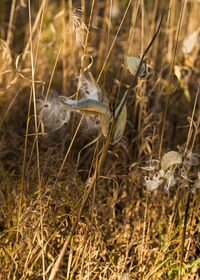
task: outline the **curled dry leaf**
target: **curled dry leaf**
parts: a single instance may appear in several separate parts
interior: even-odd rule
[[[133,57],[124,55],[125,63],[125,64],[132,75],[135,76],[140,63],[140,58],[137,57]],[[140,68],[139,78],[144,79],[148,74],[148,70],[145,62],[143,62],[142,65],[141,70]]]
[[[183,62],[182,62],[185,66],[193,69],[197,72],[199,72],[198,68],[195,67],[195,63],[198,57],[199,50],[200,46],[200,28],[198,28],[198,29],[188,36],[183,42],[182,52],[183,56]]]
[[[161,162],[161,167],[164,172],[166,172],[167,169],[175,165],[183,164],[182,163],[183,161],[182,156],[179,152],[175,151],[171,151],[163,155]]]
[[[174,67],[174,73],[177,78],[180,85],[181,89],[183,89],[184,94],[188,102],[192,101],[191,100],[191,95],[190,93],[188,84],[191,73],[192,72],[188,71],[188,75],[183,75],[184,71],[183,73],[183,67],[176,65]]]

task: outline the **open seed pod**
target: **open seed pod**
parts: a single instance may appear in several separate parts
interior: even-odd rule
[[[74,111],[75,111],[86,114],[100,115],[101,121],[101,130],[105,138],[108,135],[109,129],[113,119],[112,120],[112,115],[110,109],[106,104],[94,99],[86,99],[78,101],[74,100],[71,99],[64,96],[59,96],[59,100],[62,105],[69,110]],[[114,135],[113,137],[112,144],[114,144],[119,141],[123,134],[126,125],[127,117],[127,110],[126,105],[124,105],[114,127]],[[116,117],[119,111],[128,92],[129,91],[126,91],[120,103],[115,112],[115,117]]]
[[[102,102],[92,99],[86,99],[78,101],[73,100],[65,97],[63,96],[59,96],[59,99],[62,105],[66,108],[73,111],[77,111],[81,113],[97,115],[100,115],[101,119],[101,129],[104,136],[106,137],[108,133],[111,119],[111,113],[109,107],[102,103]]]
[[[137,57],[133,57],[124,55],[125,64],[132,75],[135,76],[141,60]],[[139,78],[143,79],[148,75],[148,71],[145,61],[142,64],[142,66],[140,70],[139,77]]]
[[[101,102],[107,106],[109,105],[109,101],[105,91],[97,84],[91,72],[85,71],[81,78],[80,88],[80,92],[81,92],[85,95],[86,99],[93,99]]]
[[[104,114],[107,112],[108,108],[106,105],[99,101],[92,99],[86,99],[78,101],[67,98],[63,96],[59,96],[59,99],[62,105],[68,109],[71,110],[79,111],[83,113],[92,114]]]
[[[166,172],[169,167],[170,169],[170,167],[182,164],[183,161],[182,156],[179,152],[175,151],[171,151],[163,155],[161,162],[161,167],[164,172]]]

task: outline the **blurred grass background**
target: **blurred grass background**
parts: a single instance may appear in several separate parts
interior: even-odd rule
[[[190,183],[184,188],[178,183],[167,195],[162,187],[149,195],[144,185],[144,176],[149,173],[141,168],[149,164],[149,160],[158,159],[169,150],[189,151],[196,160],[187,171],[187,176],[191,182],[198,179],[199,165],[199,122],[200,118],[199,103],[199,20],[200,4],[199,0],[187,1],[174,0],[170,1],[141,1],[115,0],[105,1],[39,0],[35,1],[17,0],[0,0],[0,219],[0,279],[48,279],[73,224],[82,199],[88,187],[88,180],[97,168],[96,156],[104,144],[103,136],[97,144],[86,145],[98,136],[98,126],[89,125],[84,120],[73,141],[73,136],[80,120],[74,119],[60,128],[49,132],[42,126],[36,131],[39,120],[36,104],[38,100],[53,95],[71,96],[76,92],[77,86],[74,77],[82,71],[91,63],[90,71],[111,100],[121,98],[133,78],[124,66],[124,55],[140,57],[155,33],[163,11],[164,17],[159,34],[145,59],[150,73],[146,80],[139,80],[133,94],[129,96],[127,104],[128,116],[126,128],[122,139],[114,146],[110,145],[106,154],[106,158],[89,199],[83,211],[77,228],[63,258],[55,279],[200,279],[199,262],[200,231],[199,224],[199,192],[193,194],[190,203],[183,258],[181,255],[181,244],[183,240],[183,228],[185,209]],[[196,31],[196,35],[188,42],[188,37]]]

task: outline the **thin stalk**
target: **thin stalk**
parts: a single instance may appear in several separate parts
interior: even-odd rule
[[[17,0],[12,0],[12,2],[10,14],[8,28],[7,38],[6,42],[9,47],[11,39],[12,32],[12,28],[14,16],[16,1]]]
[[[82,22],[85,22],[85,0],[81,0],[81,12],[82,10],[81,16]]]
[[[31,7],[30,0],[28,2],[29,22],[30,42],[30,52],[31,60],[32,80],[32,89],[33,95],[34,115],[35,126],[36,140],[36,146],[37,162],[38,182],[38,186],[39,190],[41,187],[41,183],[40,166],[39,150],[39,146],[38,135],[37,136],[38,130],[37,114],[36,105],[36,99],[35,80],[35,66],[33,54],[33,50],[32,33],[31,11]],[[41,192],[40,195],[40,210],[41,214],[40,219],[40,227],[41,231],[42,243],[41,245],[43,246],[43,225],[42,216],[41,197]],[[43,271],[42,276],[43,274],[43,280],[45,280],[45,267],[44,252],[42,252],[42,265]],[[39,45],[39,41],[38,39],[38,43],[37,48]]]
[[[66,7],[65,0],[62,0],[62,9],[64,13],[62,19],[62,33],[63,41],[62,58],[62,72],[63,76],[62,83],[63,92],[66,93],[67,89],[67,79],[66,81],[67,73],[67,65],[66,52],[67,54],[66,46],[67,40],[66,23]],[[72,10],[70,9],[69,9],[70,11]],[[73,54],[72,55],[73,57]]]
[[[32,86],[33,96],[34,112],[35,130],[36,135],[37,135],[38,128],[37,119],[36,102],[36,97],[35,82],[35,70],[34,63],[33,52],[32,35],[32,28],[31,15],[31,11],[30,0],[28,0],[29,19],[29,23],[30,41],[30,51],[31,61],[32,79]],[[37,161],[38,179],[39,187],[40,185],[40,169],[39,156],[39,152],[38,137],[36,136],[36,145]]]
[[[195,99],[194,106],[193,105],[193,110],[190,122],[190,126],[189,128],[187,140],[184,153],[186,153],[188,149],[189,143],[191,139],[192,135],[192,130],[194,119],[195,112],[196,108],[199,95],[200,88],[200,84],[199,84],[197,92]],[[194,143],[196,138],[197,130],[196,128],[196,133],[194,138],[193,139],[192,148],[194,147]]]
[[[125,96],[123,103],[122,101],[121,107],[118,112],[118,113],[115,118],[114,122],[117,122],[118,119],[121,113],[121,112],[125,105],[128,97],[129,95],[132,91],[135,86],[136,86],[138,77],[139,74],[145,57],[149,50],[153,44],[160,30],[161,24],[162,24],[163,16],[164,15],[162,12],[162,14],[159,25],[156,32],[153,37],[149,44],[145,50],[140,61],[140,63],[138,67],[137,71],[133,80],[130,86],[127,91],[126,98]]]
[[[81,124],[84,117],[84,115],[82,115],[82,116],[75,132],[71,141],[68,149],[64,159],[62,163],[58,173],[55,181],[54,186],[56,185],[62,170],[67,159],[70,152],[70,151],[75,139],[78,132]]]
[[[134,43],[133,41],[134,37],[134,30],[138,14],[141,0],[140,0],[136,3],[137,2],[133,2],[133,4],[135,8],[135,9],[133,8],[131,20],[131,25],[128,38],[128,42],[127,55],[132,55],[132,47]]]
[[[192,195],[191,191],[189,191],[187,199],[186,207],[185,212],[184,224],[182,236],[181,249],[180,265],[179,268],[179,280],[182,280],[182,270],[184,254],[184,247],[186,235],[187,223],[189,211],[189,207]]]
[[[174,52],[173,59],[171,66],[170,75],[170,82],[172,78],[175,61],[176,56],[178,48],[179,38],[182,25],[183,19],[183,15],[185,4],[187,0],[183,0],[182,2],[180,14],[178,26],[176,40],[175,48]],[[158,157],[160,160],[161,156],[162,148],[164,136],[165,128],[165,126],[167,114],[169,102],[170,93],[169,91],[166,97],[165,109],[164,111],[163,124],[161,134],[160,144],[159,149],[159,155]]]
[[[128,4],[124,14],[121,23],[120,21],[120,25],[117,31],[111,46],[109,51],[104,62],[101,70],[98,76],[97,81],[98,82],[101,76],[106,65],[108,59],[110,55],[115,43],[121,29],[124,21],[126,17],[127,13],[132,2],[132,0],[130,0]]]
[[[141,38],[142,36],[141,41],[141,51],[143,54],[144,50],[144,30],[145,16],[144,1],[145,0],[141,0],[141,15],[142,13],[141,18]]]
[[[104,53],[104,49],[106,37],[107,24],[108,20],[109,10],[109,1],[106,1],[104,12],[103,22],[102,33],[101,39],[99,44],[98,53],[97,57],[98,57],[96,65],[96,67],[97,70],[98,72],[101,66],[101,63],[103,59],[102,58]]]
[[[145,254],[144,255],[145,239],[146,232],[148,221],[148,217],[149,199],[148,200],[149,196],[147,192],[146,196],[145,207],[146,205],[145,209],[144,218],[143,226],[142,241],[142,246],[140,260],[140,268],[143,263],[143,258]]]
[[[52,82],[55,71],[58,61],[58,59],[59,59],[62,48],[62,42],[59,48],[55,63],[54,64],[54,65],[51,75],[47,90],[45,97],[45,101],[47,100],[50,90],[50,89]],[[29,159],[26,170],[28,171],[30,165],[34,150],[36,142],[36,138],[35,136],[34,141],[32,147],[32,148]],[[38,132],[41,124],[41,119],[38,124]]]

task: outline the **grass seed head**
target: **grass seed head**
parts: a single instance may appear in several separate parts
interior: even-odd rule
[[[75,35],[77,43],[81,44],[81,45],[84,49],[84,40],[86,32],[88,32],[87,26],[85,24],[81,19],[82,18],[78,15],[77,10],[75,10],[73,11],[72,20],[72,30]]]

